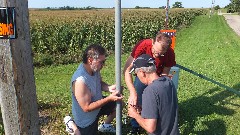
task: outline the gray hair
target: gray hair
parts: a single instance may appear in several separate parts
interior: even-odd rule
[[[149,73],[156,72],[156,70],[157,70],[155,65],[154,65],[147,67],[143,67],[137,68],[135,69],[135,73],[137,73],[140,69],[144,71],[143,72]]]
[[[90,45],[84,50],[82,58],[83,62],[84,63],[86,64],[87,63],[87,59],[89,58],[98,59],[99,57],[99,55],[106,55],[106,51],[101,45],[97,44],[93,44],[91,45]]]

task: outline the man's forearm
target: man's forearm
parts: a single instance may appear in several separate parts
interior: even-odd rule
[[[146,119],[142,118],[142,116],[140,114],[136,113],[135,116],[136,117],[134,117],[141,127],[145,129],[148,133],[152,133],[156,130],[156,126],[157,122],[155,119]]]
[[[140,114],[136,113],[134,118],[135,118],[137,122],[138,122],[140,126],[146,130],[148,127],[145,122],[145,119],[143,118],[142,117]]]
[[[133,86],[133,82],[132,75],[127,72],[125,74],[125,81],[129,91],[130,91],[130,94],[136,92],[135,89],[134,84]]]
[[[87,112],[90,112],[99,108],[100,108],[106,104],[111,100],[109,99],[111,98],[107,97],[105,98],[104,98],[100,100],[98,100],[89,104]]]

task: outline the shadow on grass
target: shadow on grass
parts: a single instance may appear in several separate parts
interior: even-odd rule
[[[38,104],[39,120],[39,124],[42,125],[46,125],[51,121],[51,117],[54,112],[54,109],[57,108],[61,107],[61,104],[59,103],[60,104],[56,103],[45,103],[41,102],[39,103]]]
[[[185,128],[182,128],[181,134],[195,134],[199,135],[214,134],[226,134],[226,126],[224,121],[220,119],[214,118],[214,120],[211,120],[212,117],[216,117],[216,115],[232,115],[236,112],[234,110],[224,107],[225,104],[231,104],[225,100],[229,97],[231,97],[237,95],[226,90],[224,91],[219,92],[221,88],[216,88],[210,89],[209,91],[197,97],[195,97],[186,101],[179,103],[179,126]],[[240,84],[238,84],[233,87],[235,89],[239,89]],[[202,123],[198,123],[200,118],[201,119]],[[230,105],[236,106],[240,106],[235,104]],[[202,128],[204,127],[204,129],[199,129],[199,127]],[[211,117],[210,119],[208,118]]]

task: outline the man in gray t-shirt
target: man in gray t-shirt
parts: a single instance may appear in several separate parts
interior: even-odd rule
[[[115,133],[115,128],[110,124],[115,117],[115,109],[116,101],[122,101],[122,95],[120,95],[118,90],[116,90],[116,85],[109,85],[101,79],[100,71],[103,67],[106,59],[106,51],[101,45],[95,44],[90,45],[83,51],[82,62],[74,73],[71,80],[72,105],[72,113],[76,124],[78,128],[82,135],[96,135],[98,131],[103,132],[110,132]],[[108,116],[104,123],[99,126],[98,125],[99,116],[106,115]],[[111,92],[107,97],[103,97],[102,91]]]
[[[136,59],[133,63],[133,68],[130,73],[134,72],[138,77],[142,83],[148,85],[144,90],[142,97],[142,109],[140,114],[139,108],[129,105],[128,108],[128,112],[129,116],[135,118],[140,125],[142,127],[151,135],[179,135],[178,120],[178,103],[176,90],[170,78],[166,76],[158,76],[156,72],[156,68],[154,59],[147,54],[143,54]]]

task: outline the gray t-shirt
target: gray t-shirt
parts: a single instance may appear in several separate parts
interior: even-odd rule
[[[90,91],[92,96],[91,98],[91,102],[93,102],[102,99],[101,82],[100,83],[101,79],[100,72],[95,72],[92,76],[88,74],[88,73],[84,67],[83,64],[80,64],[78,68],[73,75],[71,81],[71,92],[72,90],[72,86],[73,82],[79,79],[80,80],[88,87]],[[92,111],[90,112],[84,112],[78,103],[73,93],[72,94],[72,112],[75,122],[79,127],[84,128],[92,124],[95,120],[100,110],[100,108]]]
[[[178,122],[178,102],[176,90],[174,86],[172,81],[167,77],[159,77],[159,78],[155,80],[145,88],[143,93],[142,96],[142,110],[141,114],[143,118],[152,119],[157,119],[157,126],[156,131],[152,134],[150,135],[179,135]]]

